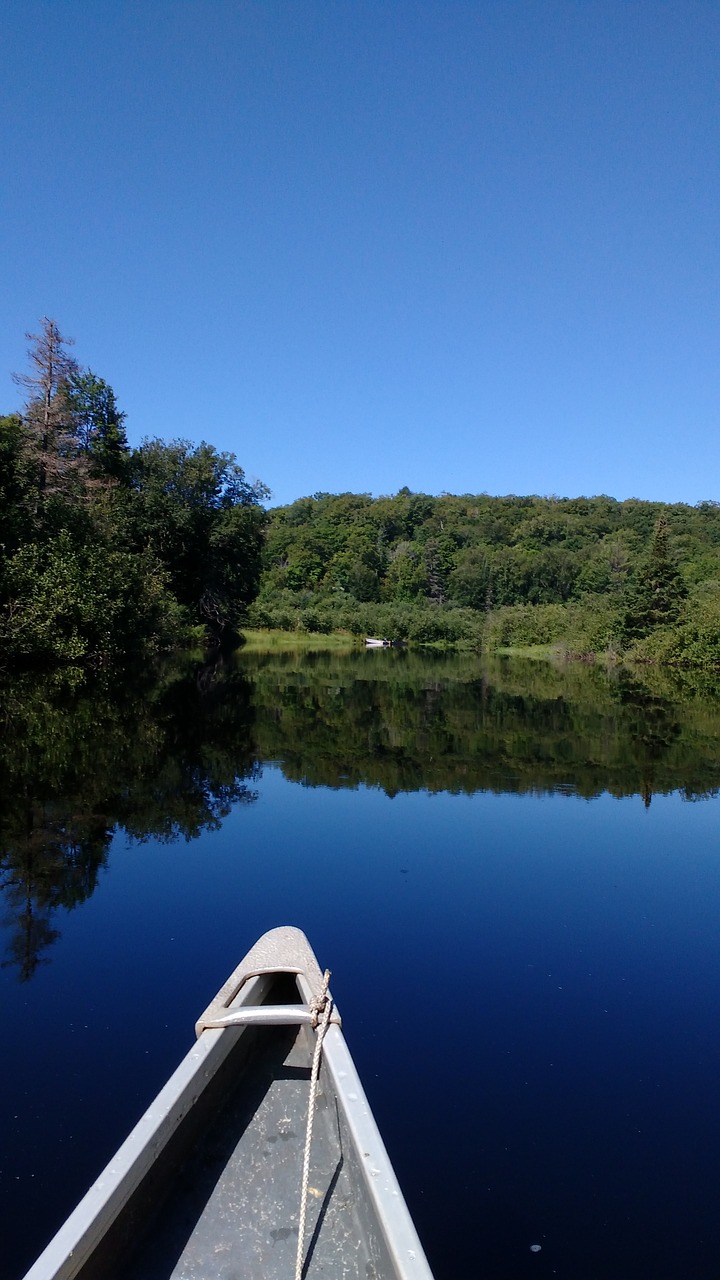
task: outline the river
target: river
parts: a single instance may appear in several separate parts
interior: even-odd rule
[[[720,1145],[720,1033],[718,1026],[720,863],[720,701],[711,682],[646,672],[388,651],[302,654],[242,651],[227,663],[173,665],[120,686],[101,673],[88,683],[26,677],[4,688],[1,787],[3,1088],[0,1092],[0,1275],[17,1280],[83,1193],[191,1043],[194,1019],[258,934],[282,922],[302,926],[331,979],[350,1047],[437,1279],[714,1280],[718,1272],[717,1155]]]

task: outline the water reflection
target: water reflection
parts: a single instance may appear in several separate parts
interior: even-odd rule
[[[256,740],[263,758],[280,760],[287,778],[307,784],[335,787],[378,786],[389,795],[422,789],[455,793],[568,791],[589,798],[608,792],[616,796],[639,795],[649,805],[653,794],[681,790],[688,799],[715,794],[720,782],[720,699],[687,676],[629,672],[579,664],[565,666],[506,659],[480,665],[476,658],[382,651],[339,656],[312,654],[299,663],[293,655],[241,654],[238,661],[253,686]]]
[[[0,751],[0,885],[4,892],[4,925],[10,933],[4,965],[16,967],[21,980],[29,980],[59,934],[52,922],[58,908],[73,909],[92,895],[106,862],[113,833],[122,828],[134,841],[194,839],[203,831],[217,828],[235,804],[255,799],[250,783],[257,771],[251,731],[251,687],[238,671],[187,663],[120,684],[100,675],[73,690],[67,678],[26,676],[2,691],[2,747]]]
[[[571,792],[585,797],[638,795],[649,806],[654,794],[680,790],[688,800],[716,794],[720,781],[720,702],[712,688],[687,676],[500,660],[483,664],[471,656],[424,655],[397,651],[305,654],[241,652],[228,664],[181,663],[121,684],[101,675],[73,689],[66,678],[23,677],[4,689],[0,757],[0,876],[8,935],[5,962],[29,980],[59,935],[55,921],[58,908],[72,909],[90,897],[105,866],[113,833],[123,829],[135,842],[190,840],[219,826],[235,804],[251,802],[262,761],[278,760],[287,779],[311,786],[352,789],[363,783],[393,796],[401,792]]]

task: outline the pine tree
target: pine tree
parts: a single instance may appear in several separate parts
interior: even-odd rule
[[[678,621],[688,590],[671,554],[668,521],[662,514],[657,520],[651,545],[645,558],[638,567],[634,582],[628,590],[623,625],[624,636],[628,640],[639,639],[658,627],[672,625]]]
[[[125,414],[119,410],[113,388],[91,371],[71,373],[67,385],[67,397],[79,450],[87,456],[93,474],[118,480],[126,477],[129,461],[129,448],[124,426]]]

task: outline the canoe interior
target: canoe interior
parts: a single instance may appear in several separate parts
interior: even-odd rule
[[[268,1027],[225,1031],[238,1041],[99,1247],[78,1274],[85,1280],[131,1280],[272,1280],[294,1276],[302,1164],[308,1101],[312,1036],[307,1028]],[[332,1276],[373,1280],[397,1274],[376,1224],[363,1175],[326,1069],[323,1064],[314,1126],[305,1243],[307,1279]],[[300,999],[294,978],[283,977],[273,983],[269,1001],[285,1004]]]

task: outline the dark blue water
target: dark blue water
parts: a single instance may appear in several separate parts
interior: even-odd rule
[[[258,934],[280,923],[304,928],[323,966],[330,966],[347,1038],[437,1279],[474,1276],[497,1280],[555,1276],[581,1280],[710,1280],[720,1274],[720,1229],[717,1209],[720,1138],[720,1031],[718,1026],[720,865],[717,800],[689,802],[677,790],[644,805],[641,797],[581,799],[571,793],[386,794],[377,787],[331,788],[286,781],[280,763],[265,763],[254,783],[256,801],[235,806],[218,829],[189,842],[135,844],[117,834],[96,891],[80,906],[53,917],[61,936],[29,982],[19,983],[12,967],[2,970],[3,1068],[0,1186],[3,1228],[1,1274],[18,1277],[76,1202],[191,1043],[194,1019]]]

